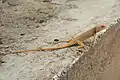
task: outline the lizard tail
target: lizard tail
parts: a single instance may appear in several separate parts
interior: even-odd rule
[[[30,52],[41,51],[39,50],[43,51],[48,50],[46,51],[51,51],[64,48],[69,47],[67,43],[66,45],[54,47],[42,48],[38,49],[40,50],[34,49],[36,50],[22,50],[16,51],[12,51],[12,53],[17,53],[26,52]]]
[[[22,50],[18,51],[12,51],[12,53],[16,53],[27,52],[31,52],[40,51],[38,50]]]
[[[16,51],[12,51],[12,53],[16,53],[25,52],[32,52],[39,51],[43,51],[48,50],[46,51],[51,51],[59,49],[66,48],[71,46],[77,43],[74,41],[70,41],[70,42],[64,45],[59,46],[55,47],[49,47],[51,48],[47,47],[49,48],[43,48],[39,47],[38,49],[30,50],[24,50]]]

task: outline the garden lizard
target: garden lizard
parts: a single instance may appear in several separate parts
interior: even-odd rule
[[[14,53],[18,52],[17,53],[21,52],[25,52],[38,51],[42,51],[46,50],[50,51],[60,49],[66,48],[77,44],[79,45],[79,48],[83,47],[83,43],[82,42],[87,39],[93,36],[98,32],[106,28],[106,26],[104,25],[97,25],[97,26],[79,35],[73,38],[67,42],[67,44],[60,45],[55,47],[51,47],[45,48],[39,47],[38,49],[28,50],[14,51],[12,52]]]

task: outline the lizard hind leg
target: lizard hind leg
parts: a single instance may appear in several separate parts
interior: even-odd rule
[[[78,40],[76,41],[79,46],[78,45],[78,49],[85,47],[84,46],[83,42]]]

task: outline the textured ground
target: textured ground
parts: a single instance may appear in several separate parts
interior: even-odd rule
[[[16,54],[11,54],[10,51],[12,50],[31,49],[36,48],[39,46],[50,46],[54,45],[54,39],[66,40],[71,38],[74,35],[79,32],[82,32],[92,27],[94,27],[90,25],[101,24],[101,23],[110,24],[120,16],[120,1],[118,0],[52,0],[52,2],[49,0],[1,0],[0,5],[0,53],[1,63],[2,63],[0,67],[0,80],[48,80],[60,71],[61,69],[66,67],[71,64],[72,61],[76,58],[81,55],[79,51],[74,47],[55,51],[37,52],[26,54],[22,53],[18,55]],[[9,55],[4,55],[7,54]]]

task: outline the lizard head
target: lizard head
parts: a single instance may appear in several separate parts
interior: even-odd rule
[[[103,24],[101,25],[96,26],[98,27],[94,27],[96,28],[96,32],[98,32],[106,28],[107,26]]]

